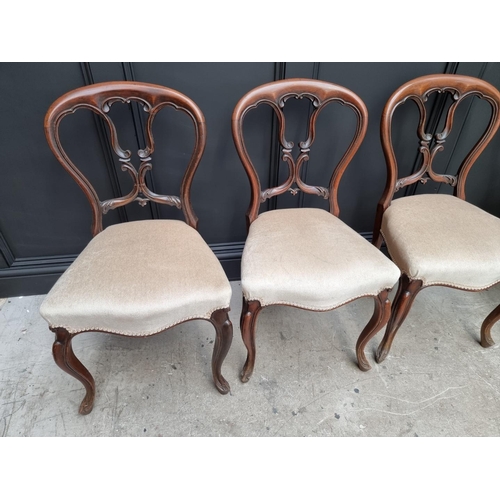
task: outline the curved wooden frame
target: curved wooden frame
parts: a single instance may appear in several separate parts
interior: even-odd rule
[[[500,305],[498,305],[485,319],[482,324],[481,329],[481,340],[480,342],[483,347],[487,348],[492,346],[495,344],[491,336],[491,329],[495,323],[500,320]]]
[[[53,103],[46,115],[44,125],[47,141],[56,158],[77,183],[85,194],[91,206],[93,217],[92,231],[93,237],[102,231],[102,216],[110,210],[126,205],[136,200],[143,206],[149,201],[175,206],[183,210],[186,223],[197,230],[197,218],[191,205],[190,191],[193,178],[204,151],[206,140],[206,129],[204,116],[196,104],[186,96],[175,90],[153,84],[134,82],[107,82],[75,89],[62,96]],[[89,109],[101,117],[108,126],[113,150],[118,156],[123,171],[127,171],[133,179],[134,185],[132,190],[128,195],[118,198],[101,201],[92,185],[70,159],[62,147],[59,135],[59,126],[64,117],[79,109]],[[152,131],[152,124],[157,113],[167,105],[184,112],[192,119],[196,137],[192,155],[182,180],[180,197],[169,195],[160,195],[150,190],[146,185],[145,174],[152,169],[152,155],[154,151],[154,141]],[[148,115],[146,123],[146,147],[137,151],[141,166],[137,170],[131,162],[132,152],[120,148],[116,129],[108,113],[112,105],[117,102],[128,103],[134,101],[140,103]],[[82,383],[87,391],[78,411],[82,414],[89,414],[93,407],[95,394],[95,385],[93,377],[72,351],[72,340],[78,334],[71,334],[65,328],[49,328],[57,335],[53,346],[53,355],[57,365]],[[220,309],[213,312],[209,320],[215,327],[216,333],[212,359],[212,373],[216,388],[222,394],[227,394],[231,389],[221,373],[221,367],[232,342],[233,330],[228,315],[229,309]],[[116,335],[116,333],[102,330],[92,330]]]
[[[477,159],[492,139],[500,126],[500,92],[492,85],[480,79],[467,76],[437,74],[419,77],[404,84],[392,94],[384,108],[381,121],[381,140],[387,167],[387,179],[384,192],[378,204],[373,237],[373,243],[377,248],[381,247],[383,238],[381,227],[384,213],[390,205],[395,193],[402,187],[419,181],[425,183],[430,179],[437,182],[443,182],[454,186],[454,195],[465,201],[465,185],[468,173]],[[444,144],[452,129],[454,115],[459,104],[468,96],[477,96],[487,101],[492,109],[490,120],[482,135],[460,165],[457,176],[437,174],[431,167],[436,154],[444,149]],[[417,130],[417,135],[420,141],[419,149],[423,156],[423,163],[418,172],[403,178],[398,178],[398,167],[392,142],[392,121],[395,110],[408,100],[414,101],[420,111],[420,118]],[[413,280],[403,272],[401,276],[384,337],[378,349],[376,357],[377,362],[382,362],[389,353],[394,337],[407,316],[418,293],[425,287],[421,280]],[[425,132],[426,116],[425,103],[433,92],[448,92],[452,94],[454,101],[448,108],[444,129],[432,135]],[[490,334],[491,326],[500,319],[500,305],[484,321],[481,330],[481,345],[486,348],[494,344]],[[452,285],[441,285],[452,288],[463,289]]]
[[[305,79],[288,79],[262,85],[252,90],[240,99],[233,112],[232,121],[232,134],[238,154],[248,176],[251,188],[251,199],[247,215],[247,228],[258,217],[259,207],[266,199],[289,191],[295,194],[298,190],[317,195],[329,200],[329,212],[338,217],[340,210],[338,204],[337,192],[343,174],[364,139],[367,127],[368,113],[365,105],[361,99],[349,89],[327,82]],[[353,139],[338,164],[334,167],[328,188],[307,185],[300,179],[300,169],[303,163],[309,159],[309,152],[315,138],[315,128],[318,115],[329,104],[334,102],[347,106],[352,109],[358,119]],[[245,146],[243,131],[243,122],[246,114],[261,104],[268,104],[277,114],[279,126],[279,141],[282,147],[283,159],[289,166],[289,175],[286,181],[279,186],[262,191],[258,175]],[[306,140],[299,143],[300,153],[295,160],[291,153],[294,144],[285,139],[285,117],[283,111],[286,101],[292,97],[299,99],[308,98],[314,108],[310,116]],[[356,346],[356,352],[359,368],[364,371],[369,370],[370,366],[364,353],[364,349],[369,340],[388,322],[390,311],[389,290],[385,290],[374,297],[375,303],[374,313],[359,337]],[[257,300],[247,301],[244,297],[240,325],[243,341],[247,349],[247,358],[241,373],[241,382],[246,382],[250,379],[255,363],[255,334],[257,317],[264,306]],[[293,188],[294,182],[297,187]]]
[[[317,195],[329,200],[329,208],[332,215],[339,216],[339,209],[337,195],[338,187],[345,170],[363,141],[367,129],[368,113],[365,104],[357,95],[348,89],[332,83],[307,79],[287,79],[264,84],[252,90],[240,99],[232,114],[232,135],[239,156],[250,182],[251,190],[251,199],[247,214],[247,228],[257,218],[260,206],[266,199],[289,191],[295,194],[300,190],[307,193]],[[353,139],[339,162],[333,170],[328,189],[324,187],[307,185],[300,179],[300,170],[303,163],[309,159],[309,153],[315,139],[315,128],[318,115],[327,105],[334,102],[347,106],[352,109],[358,119]],[[282,149],[282,158],[289,166],[289,175],[286,181],[279,186],[262,191],[258,175],[245,146],[243,134],[243,122],[247,113],[261,104],[269,105],[276,113],[279,125],[279,139]],[[299,143],[300,153],[295,160],[291,154],[294,143],[285,139],[285,117],[283,111],[286,101],[292,97],[299,99],[308,98],[314,108],[310,116],[306,140]],[[291,188],[295,183],[297,188]]]
[[[372,368],[366,357],[364,350],[369,341],[383,328],[389,319],[391,310],[391,305],[388,295],[391,289],[386,289],[376,296],[374,296],[374,311],[372,316],[359,336],[356,345],[356,356],[360,370],[367,371]],[[240,374],[240,378],[243,383],[248,382],[253,372],[255,363],[256,354],[255,335],[258,314],[267,306],[262,306],[260,302],[256,300],[248,301],[243,297],[242,313],[240,319],[240,327],[243,341],[247,351],[247,358]],[[311,309],[289,306],[305,310],[311,310]],[[352,302],[358,298],[356,298],[342,305]],[[338,309],[336,307],[329,310]]]
[[[92,208],[93,218],[92,232],[93,236],[102,231],[102,215],[113,209],[126,205],[136,200],[142,205],[150,201],[173,206],[182,209],[187,223],[196,229],[198,220],[191,205],[190,192],[192,181],[204,151],[206,140],[206,128],[204,116],[198,106],[190,99],[179,91],[148,83],[115,81],[95,84],[73,90],[58,98],[50,107],[45,117],[44,125],[47,141],[54,155],[77,183],[85,194]],[[135,184],[128,196],[101,201],[92,185],[70,159],[63,148],[59,136],[59,126],[64,117],[79,109],[89,109],[103,119],[109,129],[112,148],[118,157],[123,171],[127,171]],[[192,120],[195,131],[195,144],[192,155],[182,181],[180,197],[154,193],[146,186],[145,175],[152,167],[152,155],[154,151],[154,143],[152,131],[152,124],[158,112],[165,106],[170,106],[187,114]],[[131,164],[132,152],[120,147],[116,129],[108,113],[112,105],[117,102],[128,103],[134,101],[140,103],[145,111],[149,115],[146,124],[146,147],[137,151],[140,162],[139,170]]]
[[[78,380],[84,385],[86,392],[79,409],[79,413],[85,415],[92,411],[95,397],[95,383],[91,374],[75,355],[72,348],[72,340],[76,335],[92,331],[122,336],[129,338],[137,338],[103,330],[89,330],[71,334],[65,328],[50,328],[56,336],[53,346],[53,356],[56,363],[60,368]],[[227,394],[230,390],[230,386],[221,373],[221,367],[231,345],[233,334],[232,324],[228,315],[229,308],[214,311],[210,319],[202,318],[191,318],[188,322],[197,319],[202,319],[210,322],[215,326],[216,334],[212,358],[212,373],[214,382],[217,389],[221,394]],[[164,332],[159,332],[153,335],[156,335]],[[184,321],[172,326],[186,322]]]
[[[500,125],[500,92],[492,85],[477,78],[460,75],[435,74],[417,78],[406,83],[394,92],[385,105],[382,116],[380,129],[382,146],[387,166],[387,179],[385,189],[377,207],[377,211],[373,237],[374,243],[379,249],[382,243],[382,236],[380,232],[384,212],[390,205],[395,193],[402,187],[419,181],[425,183],[430,179],[437,182],[443,182],[454,186],[454,195],[461,199],[465,200],[465,185],[467,176],[474,163],[494,136]],[[489,102],[492,108],[492,114],[488,125],[482,135],[463,161],[456,176],[436,174],[432,168],[432,163],[437,153],[443,150],[445,141],[451,132],[456,109],[461,102],[469,96],[477,96]],[[422,166],[418,172],[407,177],[398,178],[398,167],[392,143],[392,122],[394,113],[397,108],[408,100],[414,101],[420,111],[420,117],[417,133],[420,143],[419,149],[424,159]],[[433,136],[425,132],[426,112],[425,103],[433,92],[448,92],[452,94],[454,101],[448,110],[444,129]]]
[[[405,320],[418,293],[425,288],[433,286],[443,286],[468,291],[482,291],[488,289],[476,290],[461,288],[457,286],[432,284],[424,286],[422,281],[409,278],[406,274],[402,273],[398,284],[398,288],[395,297],[393,301],[391,313],[383,339],[379,345],[375,358],[377,363],[384,361],[390,351],[395,336],[401,326]],[[482,324],[480,332],[480,345],[485,348],[492,347],[495,343],[491,336],[491,329],[500,319],[500,304],[485,318]]]

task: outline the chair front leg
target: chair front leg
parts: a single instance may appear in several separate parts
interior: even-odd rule
[[[370,339],[374,337],[387,322],[390,316],[391,305],[388,296],[389,290],[385,290],[373,299],[375,299],[374,313],[362,332],[359,337],[356,346],[356,353],[359,367],[363,372],[372,369],[365,355],[364,350]]]
[[[230,386],[221,373],[221,367],[231,345],[233,336],[233,327],[228,315],[229,309],[221,309],[213,312],[210,319],[216,330],[216,336],[212,359],[212,372],[215,385],[218,391],[222,394],[227,394],[230,390]]]
[[[86,390],[86,394],[80,405],[79,413],[83,415],[89,414],[92,411],[95,397],[95,383],[93,377],[75,355],[72,349],[72,339],[77,334],[71,334],[63,328],[50,329],[55,333],[56,339],[53,345],[53,356],[56,363],[60,368],[81,382],[84,386]]]
[[[410,310],[414,300],[419,291],[423,288],[423,282],[420,280],[412,280],[404,274],[400,278],[397,292],[392,307],[391,314],[384,337],[378,348],[376,355],[376,362],[381,363],[387,356],[390,350],[394,338],[398,330],[407,316]]]
[[[247,349],[247,358],[240,376],[242,382],[247,383],[253,372],[255,361],[255,355],[256,351],[255,346],[255,333],[257,316],[262,309],[261,305],[259,301],[247,301],[243,296],[243,302],[242,311],[240,319],[240,327],[243,341]]]
[[[492,347],[495,343],[491,337],[491,329],[496,322],[500,320],[500,305],[498,305],[485,319],[481,327],[481,345],[485,348]]]

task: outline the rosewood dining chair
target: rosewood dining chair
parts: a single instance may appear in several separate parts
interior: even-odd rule
[[[175,90],[147,83],[117,81],[91,85],[71,91],[56,100],[47,112],[44,125],[47,141],[56,158],[84,192],[91,206],[93,219],[92,226],[93,238],[73,263],[57,281],[41,305],[40,312],[56,336],[53,346],[53,356],[58,366],[81,382],[87,391],[78,411],[87,415],[93,408],[95,393],[94,378],[73,353],[72,340],[78,334],[91,331],[134,337],[143,337],[156,334],[188,320],[203,319],[212,322],[216,333],[212,361],[213,380],[218,391],[224,395],[231,389],[221,373],[221,366],[232,342],[232,325],[228,316],[232,288],[218,260],[197,231],[197,219],[191,203],[190,192],[192,181],[205,148],[206,136],[205,118],[199,108],[190,98]],[[64,117],[81,109],[91,110],[103,119],[108,129],[112,148],[121,163],[121,169],[132,177],[133,187],[130,193],[120,198],[101,200],[93,186],[70,159],[60,142],[59,127]],[[146,173],[152,170],[152,157],[155,149],[152,128],[157,113],[165,107],[171,107],[188,115],[194,127],[195,136],[194,147],[183,177],[179,196],[157,194],[147,187]],[[147,115],[145,130],[146,147],[137,151],[139,167],[134,166],[131,152],[120,147],[115,126],[109,114],[110,108],[117,102],[125,103],[138,102]],[[135,201],[142,205],[152,202],[174,206],[183,211],[185,221],[157,219],[118,223],[103,230],[102,214]]]
[[[393,287],[400,275],[399,269],[377,249],[338,218],[339,212],[337,192],[343,174],[363,140],[367,125],[367,109],[362,100],[352,91],[332,83],[306,79],[288,79],[265,84],[252,90],[242,97],[234,109],[232,120],[232,132],[236,148],[250,182],[251,198],[247,216],[248,234],[242,258],[242,272],[243,306],[240,323],[243,341],[248,351],[246,362],[241,373],[241,380],[246,383],[253,372],[256,354],[255,333],[258,314],[265,307],[278,304],[314,311],[326,311],[334,309],[361,297],[372,296],[375,302],[374,313],[358,339],[356,349],[359,368],[363,370],[371,369],[363,350],[367,343],[387,322],[390,312],[389,290]],[[341,159],[333,170],[328,188],[306,184],[301,177],[301,167],[309,158],[309,153],[315,139],[317,118],[321,111],[331,103],[343,104],[356,115],[356,127],[352,140]],[[246,148],[243,133],[243,121],[248,112],[261,104],[269,105],[277,115],[282,156],[289,169],[288,178],[279,186],[262,190],[259,178]],[[292,152],[294,144],[286,139],[284,107],[289,98],[310,100],[312,105],[306,140],[300,142],[297,157]],[[259,207],[266,199],[288,192],[296,194],[299,190],[328,200],[329,211],[316,208],[293,208],[272,210],[259,214]]]
[[[381,139],[388,172],[386,187],[377,209],[373,240],[374,245],[379,249],[384,239],[389,253],[402,272],[387,328],[376,355],[376,362],[382,362],[388,354],[395,336],[408,314],[417,295],[423,288],[438,285],[469,291],[485,290],[500,282],[500,219],[465,201],[465,183],[471,168],[493,137],[500,124],[500,92],[493,86],[483,80],[467,76],[436,74],[417,78],[406,83],[394,92],[385,106],[381,121]],[[481,98],[491,106],[491,117],[481,136],[462,162],[456,175],[440,174],[434,171],[433,162],[438,152],[444,150],[445,142],[451,132],[457,107],[470,96]],[[393,145],[392,124],[395,110],[406,101],[412,101],[417,105],[420,115],[417,131],[422,162],[418,171],[406,177],[398,178],[398,165]],[[431,93],[451,93],[452,102],[448,109],[443,129],[434,133],[427,132],[427,117],[425,104]],[[418,182],[425,183],[430,180],[454,186],[453,194],[420,194],[393,199],[396,192],[403,187]],[[500,317],[500,305],[484,321],[481,330],[481,346],[486,347],[493,345],[490,333],[491,327]]]

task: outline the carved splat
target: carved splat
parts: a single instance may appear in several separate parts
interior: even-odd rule
[[[144,207],[149,201],[174,206],[183,210],[187,223],[196,229],[197,221],[190,202],[190,188],[193,177],[204,150],[206,139],[205,121],[202,113],[193,101],[177,91],[156,85],[133,82],[109,82],[80,88],[68,93],[57,100],[48,111],[45,121],[46,136],[50,147],[59,161],[75,180],[89,199],[93,212],[93,236],[102,231],[102,215],[113,209],[123,206],[135,201]],[[91,184],[72,162],[62,147],[59,136],[59,128],[62,118],[80,109],[89,109],[101,117],[108,127],[111,145],[121,164],[121,170],[129,174],[133,182],[133,188],[127,195],[117,198],[101,201]],[[149,189],[146,183],[146,174],[153,169],[152,158],[155,149],[152,131],[152,123],[157,113],[168,105],[189,115],[194,125],[196,138],[193,153],[183,179],[180,196],[158,194]],[[108,114],[113,104],[119,102],[128,104],[134,101],[140,103],[147,115],[145,130],[146,147],[136,152],[140,162],[138,170],[133,164],[131,151],[125,150],[120,146],[115,126]]]
[[[310,186],[302,181],[300,175],[300,170],[304,162],[309,160],[309,148],[301,148],[300,153],[295,161],[291,153],[291,149],[283,149],[282,159],[288,164],[289,170],[289,175],[287,179],[282,185],[262,191],[261,194],[261,202],[262,202],[269,198],[283,193],[287,191],[294,195],[295,195],[301,190],[304,192],[321,196],[325,199],[328,199],[329,195],[328,189],[320,186]],[[296,184],[296,188],[291,187]]]
[[[380,248],[382,241],[380,230],[384,212],[389,207],[394,195],[401,187],[418,182],[426,183],[430,179],[437,182],[446,183],[454,187],[454,195],[465,201],[465,185],[468,174],[474,163],[494,136],[500,125],[500,92],[492,85],[478,78],[460,75],[435,74],[420,77],[406,83],[394,92],[384,107],[381,123],[381,140],[387,167],[387,179],[384,192],[378,204],[373,237],[374,244]],[[477,142],[461,163],[456,176],[439,174],[433,170],[433,162],[437,154],[444,149],[445,142],[451,131],[456,109],[469,96],[476,96],[488,102],[491,107],[491,116],[488,124]],[[421,114],[416,132],[420,142],[419,149],[424,158],[420,170],[409,176],[398,179],[398,166],[392,142],[392,123],[395,109],[409,100],[415,102]],[[433,92],[450,92],[454,100],[448,109],[443,130],[433,135],[425,132],[426,116],[425,103]]]
[[[320,196],[327,200],[329,196],[329,189],[319,186],[311,186],[302,181],[300,174],[301,167],[309,158],[310,149],[314,141],[315,131],[315,124],[319,110],[322,104],[315,94],[305,93],[288,93],[282,96],[278,101],[278,109],[273,106],[277,113],[280,125],[280,143],[282,147],[282,160],[287,163],[289,170],[289,175],[286,181],[279,186],[267,189],[261,192],[260,200],[263,202],[267,199],[278,195],[288,191],[295,196],[299,191]],[[306,98],[310,100],[314,109],[311,115],[308,128],[308,136],[307,140],[299,143],[300,153],[295,160],[292,154],[292,150],[294,143],[286,140],[285,135],[285,119],[283,109],[287,100],[292,97],[299,99]],[[325,105],[333,99],[323,103]],[[264,100],[259,103],[264,102],[271,103]],[[295,183],[296,187],[292,187]]]
[[[180,197],[168,195],[160,195],[153,192],[147,187],[145,179],[146,172],[152,170],[151,158],[149,157],[142,160],[140,164],[139,171],[136,170],[132,163],[128,160],[119,159],[122,162],[121,169],[129,173],[134,183],[132,191],[126,196],[100,202],[103,214],[105,214],[110,210],[127,204],[133,201],[138,201],[139,205],[144,206],[150,201],[174,206],[181,210],[181,202]],[[141,193],[144,197],[140,197]]]
[[[451,87],[444,87],[442,88],[432,88],[428,90],[421,95],[411,95],[402,100],[398,105],[408,100],[414,101],[419,109],[420,113],[419,124],[417,130],[417,134],[420,140],[420,145],[419,150],[423,157],[422,165],[418,172],[406,177],[397,180],[394,190],[396,192],[402,187],[419,181],[424,184],[430,179],[436,182],[441,182],[446,183],[452,186],[456,186],[458,180],[456,176],[445,174],[438,174],[433,169],[433,162],[437,153],[443,151],[445,143],[452,129],[454,115],[457,107],[464,98],[473,95],[478,95],[484,98],[485,96],[479,92],[468,92],[461,94],[458,89]],[[451,93],[454,101],[448,108],[445,125],[443,130],[433,135],[425,132],[425,126],[427,119],[427,112],[425,104],[433,92],[443,93],[447,92]]]
[[[456,195],[465,200],[464,186],[466,177],[472,165],[487,144],[491,140],[498,125],[499,115],[498,91],[488,83],[476,78],[457,75],[431,75],[427,77],[420,77],[403,86],[395,92],[388,102],[384,111],[382,121],[382,141],[389,168],[397,175],[397,165],[393,149],[391,128],[393,115],[396,108],[409,100],[413,101],[417,105],[420,115],[417,131],[417,135],[419,139],[419,150],[422,155],[423,159],[421,168],[412,175],[395,180],[392,188],[393,194],[401,188],[419,181],[425,183],[429,180],[448,184],[456,188]],[[492,114],[490,122],[482,136],[463,161],[456,176],[436,173],[433,168],[433,164],[436,154],[444,150],[446,140],[451,133],[455,114],[458,107],[469,96],[476,96],[489,102],[492,108]],[[443,130],[434,134],[426,133],[427,111],[425,105],[431,94],[436,93],[450,93],[453,100],[447,111]]]
[[[330,212],[338,217],[339,211],[337,196],[337,189],[344,171],[359,147],[366,133],[367,119],[366,107],[359,97],[348,89],[331,83],[305,79],[288,79],[263,85],[249,92],[239,101],[233,113],[232,131],[236,148],[250,181],[252,192],[250,206],[247,213],[248,226],[257,217],[260,204],[269,198],[288,192],[295,196],[299,191],[319,196],[329,200]],[[316,121],[319,114],[327,105],[334,102],[346,106],[353,110],[357,118],[357,125],[352,141],[338,164],[334,168],[328,188],[308,185],[301,179],[301,167],[309,158],[310,149],[314,142]],[[289,168],[288,178],[281,185],[261,191],[259,179],[245,146],[242,129],[244,118],[249,111],[262,103],[271,106],[277,115],[279,127],[279,140],[282,150],[282,158]],[[311,101],[313,109],[310,115],[306,140],[299,143],[299,153],[296,159],[291,153],[295,143],[285,140],[285,117],[283,111],[286,101],[291,98],[300,99],[306,98]]]

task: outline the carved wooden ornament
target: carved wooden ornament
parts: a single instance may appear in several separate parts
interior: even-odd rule
[[[477,78],[459,75],[451,75],[437,74],[417,78],[400,87],[391,97],[384,108],[381,124],[381,139],[388,170],[388,179],[382,202],[387,207],[394,193],[402,187],[419,181],[426,183],[428,179],[449,184],[455,187],[455,196],[465,200],[465,184],[466,178],[472,166],[494,135],[500,124],[500,115],[499,111],[500,93],[495,87],[484,81]],[[479,140],[461,163],[457,176],[437,174],[432,167],[433,161],[437,153],[443,150],[445,142],[451,132],[456,109],[469,96],[477,96],[491,104],[492,112],[489,123]],[[397,163],[392,143],[392,122],[394,113],[397,107],[409,100],[414,101],[419,110],[420,116],[417,133],[420,143],[419,149],[423,157],[423,162],[419,171],[407,177],[397,179]],[[445,124],[443,130],[432,135],[425,131],[425,127],[427,116],[425,105],[430,95],[435,92],[442,93],[448,92],[452,95],[453,101],[447,112]]]
[[[56,100],[47,112],[44,124],[46,137],[52,151],[58,160],[74,179],[86,195],[91,205],[93,214],[92,232],[94,236],[102,230],[102,215],[113,209],[126,205],[136,200],[143,206],[149,201],[170,205],[182,209],[187,223],[193,227],[197,228],[197,218],[193,211],[190,199],[191,183],[203,153],[206,141],[206,129],[204,116],[196,104],[186,96],[175,90],[153,84],[134,82],[105,82],[84,87],[71,91]],[[132,191],[123,197],[101,201],[92,185],[70,159],[61,145],[59,134],[59,125],[64,117],[79,109],[89,109],[101,117],[108,126],[112,148],[121,163],[121,169],[129,173],[134,183]],[[154,152],[154,141],[152,131],[152,124],[157,113],[165,106],[170,106],[185,113],[192,119],[195,131],[195,146],[188,166],[183,177],[180,196],[162,195],[153,192],[146,186],[145,174],[152,169],[152,156]],[[123,150],[120,146],[115,126],[108,114],[111,107],[115,102],[130,103],[138,101],[148,115],[146,123],[146,147],[137,151],[140,162],[138,170],[132,163],[132,153],[128,150]]]
[[[257,218],[260,204],[269,198],[279,195],[288,191],[295,195],[300,190],[306,193],[317,195],[329,200],[330,212],[335,215],[339,215],[337,196],[338,185],[344,172],[363,140],[366,132],[368,116],[366,107],[361,99],[350,90],[335,84],[316,80],[300,79],[288,79],[265,84],[250,91],[239,101],[234,110],[232,120],[232,129],[233,137],[238,154],[243,164],[251,185],[251,200],[247,215],[248,226]],[[354,136],[345,153],[333,171],[328,188],[317,186],[311,186],[303,182],[300,176],[301,167],[309,158],[310,149],[314,142],[316,121],[319,114],[327,105],[334,102],[347,106],[356,114],[357,122]],[[247,113],[261,104],[267,104],[274,110],[278,118],[279,128],[279,139],[282,149],[282,158],[289,166],[289,175],[283,184],[261,191],[258,175],[246,149],[243,134],[243,121]],[[295,160],[292,155],[293,142],[287,141],[285,137],[285,117],[283,111],[286,101],[292,97],[298,99],[309,98],[314,109],[310,115],[307,140],[299,143],[300,153]]]

